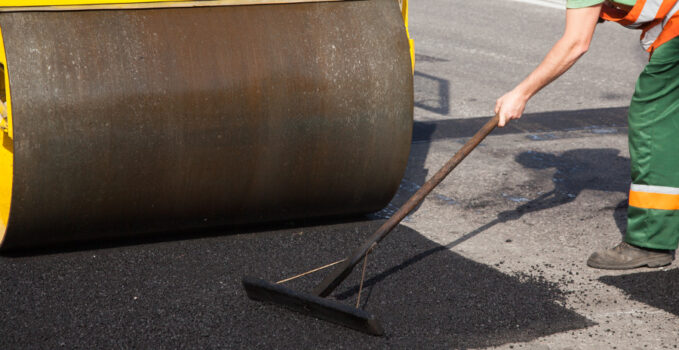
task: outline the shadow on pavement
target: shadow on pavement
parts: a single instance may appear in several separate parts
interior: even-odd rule
[[[619,156],[619,151],[615,149],[576,149],[559,154],[531,151],[520,154],[514,159],[526,168],[539,169],[554,168],[555,172],[552,178],[554,189],[532,200],[521,198],[516,200],[520,205],[514,210],[500,213],[496,220],[476,230],[474,235],[496,224],[519,218],[525,213],[547,209],[573,201],[584,190],[596,190],[627,193],[629,186],[629,158]],[[460,143],[464,143],[464,138],[470,137],[491,117],[452,119],[427,122],[415,121],[413,128],[413,144],[422,144],[412,150],[406,174],[396,195],[386,208],[370,216],[372,218],[388,218],[417,191],[420,187],[436,169],[425,168],[425,161],[432,141],[455,138],[461,138]],[[588,130],[595,134],[606,134],[623,132],[627,124],[627,107],[561,111],[526,114],[521,120],[510,123],[507,127],[494,130],[492,135],[517,134],[526,134],[527,142],[548,140],[556,136],[534,134],[573,130]],[[621,201],[614,209],[614,219],[623,237],[626,231],[626,221],[627,201]],[[430,194],[449,204],[458,204],[455,199],[434,193]]]
[[[555,188],[532,199],[522,198],[509,198],[522,204],[513,209],[499,213],[496,219],[466,234],[451,244],[458,244],[486,230],[495,225],[519,219],[524,215],[560,206],[574,201],[585,190],[591,190],[626,193],[629,188],[629,158],[619,156],[619,151],[615,149],[573,149],[559,154],[531,151],[523,152],[515,157],[516,162],[526,168],[539,170],[553,168],[552,182]],[[623,237],[626,231],[626,220],[627,200],[617,203],[613,213],[614,219]]]
[[[546,209],[574,201],[584,190],[591,190],[626,193],[629,188],[629,158],[619,156],[620,151],[616,149],[575,149],[556,154],[532,151],[524,152],[516,156],[515,160],[525,168],[541,170],[553,168],[552,181],[555,187],[550,191],[542,194],[538,197],[531,200],[525,199],[526,203],[519,206],[511,213],[504,213],[509,217]],[[622,206],[618,204],[614,213],[616,222],[623,233],[626,224],[626,215],[621,216],[618,209]],[[624,210],[627,204],[623,203]]]
[[[420,72],[416,70],[414,73],[414,87],[415,91],[414,106],[437,114],[445,116],[449,114],[450,111],[449,98],[450,93],[449,88],[450,84],[448,80]]]
[[[603,276],[598,279],[608,285],[616,287],[622,290],[633,300],[638,301],[673,314],[679,316],[679,300],[676,296],[677,290],[679,290],[679,268],[666,271],[658,271],[646,272],[615,276]]]
[[[410,229],[400,226],[368,258],[367,278],[391,271],[364,288],[362,305],[382,321],[387,333],[383,338],[373,337],[287,311],[279,307],[247,300],[239,281],[246,274],[275,281],[341,258],[377,227],[381,222],[356,223],[239,235],[218,236],[105,249],[23,257],[0,257],[0,333],[1,348],[54,348],[58,346],[92,348],[130,347],[145,348],[184,347],[209,348],[456,348],[479,347],[529,340],[555,333],[588,327],[593,322],[562,306],[565,294],[552,283],[527,277],[510,276],[451,252]],[[337,291],[336,297],[350,305],[354,303],[360,266]],[[299,290],[310,290],[329,270],[291,282],[287,286]],[[418,254],[431,250],[437,251],[418,258]]]
[[[516,162],[527,168],[537,170],[554,168],[554,173],[551,178],[555,188],[532,199],[524,198],[509,198],[522,204],[513,209],[498,213],[497,218],[465,234],[444,247],[449,249],[483,232],[496,225],[519,219],[524,215],[556,207],[572,202],[585,190],[592,190],[627,193],[629,186],[629,158],[619,156],[619,151],[615,149],[575,149],[560,153],[550,153],[531,151],[521,153],[515,157]],[[420,186],[404,180],[398,193],[388,208],[396,208],[407,200]],[[614,219],[622,237],[625,235],[627,223],[627,200],[623,200],[617,204],[613,211]],[[430,195],[453,205],[458,204],[454,199],[444,197],[439,194],[434,193]],[[436,249],[422,254],[435,253]]]
[[[627,127],[627,107],[616,107],[614,108],[588,109],[569,111],[560,111],[525,114],[520,120],[509,123],[506,127],[496,129],[491,135],[499,135],[527,133],[540,133],[558,131],[581,130],[590,130],[594,133],[604,134],[618,132],[607,128]],[[438,121],[422,122],[414,122],[413,141],[415,143],[454,138],[465,138],[473,136],[492,116],[457,119],[447,119]]]

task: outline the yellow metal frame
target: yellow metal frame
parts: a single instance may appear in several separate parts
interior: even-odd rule
[[[13,171],[13,130],[11,100],[9,78],[3,38],[1,28],[0,30],[0,63],[3,67],[4,80],[6,99],[6,107],[7,123],[0,132],[0,243],[3,240],[8,222],[12,195]]]
[[[415,59],[414,42],[410,37],[408,27],[408,0],[401,0],[401,9],[407,35],[409,43],[412,68],[413,75],[414,74],[415,64]]]
[[[129,9],[166,8],[180,8],[199,7],[222,6],[245,5],[278,4],[295,3],[345,1],[346,0],[0,0],[0,12],[48,11],[70,11],[93,10],[105,10],[110,9],[114,10]]]
[[[20,7],[29,6],[53,6],[76,5],[84,5],[107,4],[118,4],[139,3],[162,2],[178,2],[183,0],[0,0],[0,6],[15,6]]]

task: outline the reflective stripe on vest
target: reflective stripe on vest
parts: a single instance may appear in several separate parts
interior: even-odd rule
[[[629,12],[625,12],[609,5],[605,5],[601,14],[601,18],[607,20],[617,22],[629,28],[642,30],[641,39],[641,44],[644,50],[651,52],[664,43],[679,35],[679,0],[638,0]]]
[[[675,210],[679,210],[679,188],[671,187],[644,185],[632,184],[630,189],[629,202],[629,206],[648,209]]]

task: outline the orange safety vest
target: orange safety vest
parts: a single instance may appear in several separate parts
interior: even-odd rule
[[[624,26],[629,28],[642,30],[641,38],[641,42],[643,49],[651,53],[657,48],[664,43],[678,36],[679,36],[679,0],[637,0],[632,9],[627,12],[605,3],[601,15],[602,19],[616,22]]]

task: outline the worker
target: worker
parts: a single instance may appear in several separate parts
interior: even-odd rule
[[[520,118],[528,100],[540,90],[569,69],[588,49],[597,23],[603,20],[614,21],[631,28],[642,29],[641,45],[650,54],[649,61],[639,76],[628,112],[629,132],[629,145],[632,183],[630,188],[627,221],[627,231],[622,242],[613,248],[593,253],[586,262],[591,267],[605,269],[629,269],[646,266],[657,267],[671,264],[679,241],[679,141],[679,45],[679,0],[567,0],[565,33],[554,45],[540,64],[518,85],[497,100],[494,112],[499,115],[499,126],[503,127],[511,120]]]

